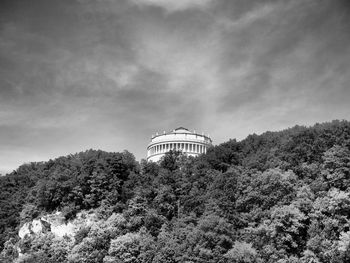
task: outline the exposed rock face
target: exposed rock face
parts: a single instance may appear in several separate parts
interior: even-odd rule
[[[65,219],[64,218],[59,211],[58,213],[49,215],[42,217],[42,220],[50,224],[50,228],[51,232],[57,236],[62,237],[66,235],[71,236],[73,236],[76,230],[76,226],[71,222],[65,223]]]
[[[55,214],[51,214],[44,216],[39,219],[35,219],[31,222],[25,223],[20,229],[18,235],[22,239],[27,235],[36,235],[45,233],[51,231],[56,237],[62,237],[66,235],[69,236],[74,237],[75,234],[80,228],[83,225],[87,226],[92,224],[94,215],[83,212],[78,213],[76,218],[74,220],[67,223],[64,217],[61,212],[56,212]]]
[[[31,222],[28,222],[26,223],[20,228],[19,233],[20,238],[22,239],[27,235],[31,235],[35,234],[44,233],[50,231],[50,224],[47,222],[41,219],[36,219]]]
[[[18,234],[21,239],[23,239],[27,236],[28,237],[38,236],[49,232],[53,233],[57,239],[62,239],[65,235],[71,238],[72,242],[74,242],[74,238],[77,231],[83,227],[92,226],[96,221],[96,217],[95,213],[87,211],[82,211],[78,213],[75,219],[67,223],[64,217],[61,212],[57,212],[53,214],[49,214],[42,217],[26,223],[21,227]],[[22,251],[17,245],[13,245],[18,255],[16,262],[21,262],[26,257],[26,253]]]
[[[62,237],[65,235],[71,236],[74,235],[75,229],[74,225],[70,222],[65,224],[64,218],[59,211],[55,214],[52,214],[44,216],[39,219],[35,219],[31,222],[26,223],[20,228],[19,233],[20,238],[23,239],[27,235],[34,235],[44,233],[50,231],[57,236]]]

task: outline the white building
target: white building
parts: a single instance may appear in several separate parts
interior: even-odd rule
[[[151,140],[147,148],[147,160],[155,162],[159,161],[161,157],[171,150],[181,151],[186,154],[190,156],[196,156],[203,153],[206,153],[207,149],[212,143],[211,137],[199,134],[195,132],[190,132],[187,128],[179,127],[171,132],[158,135],[152,136]]]

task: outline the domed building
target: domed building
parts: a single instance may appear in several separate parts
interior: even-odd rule
[[[196,156],[203,153],[206,153],[208,147],[212,145],[212,141],[210,137],[203,134],[199,134],[194,131],[193,133],[186,128],[180,127],[168,133],[164,132],[162,135],[157,134],[151,138],[151,140],[147,148],[147,160],[155,162],[159,161],[161,157],[171,150],[181,151],[183,153],[190,156]]]

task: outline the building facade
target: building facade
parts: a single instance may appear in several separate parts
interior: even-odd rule
[[[195,132],[192,132],[185,128],[179,127],[171,132],[167,133],[153,135],[149,144],[147,148],[147,160],[155,162],[159,161],[161,157],[171,150],[181,151],[183,153],[190,156],[196,156],[203,153],[206,153],[208,147],[212,145],[212,141],[210,137],[203,134],[199,134]]]

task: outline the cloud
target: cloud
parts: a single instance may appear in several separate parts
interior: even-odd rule
[[[329,56],[329,45],[339,45],[333,52],[340,52],[346,56],[349,36],[340,43],[336,40],[337,36],[331,37],[333,30],[327,27],[335,25],[333,20],[337,13],[329,12],[329,6],[319,6],[316,10],[314,4],[302,4],[297,1],[285,6],[277,4],[272,5],[267,9],[263,4],[261,10],[268,10],[269,16],[259,16],[259,24],[254,24],[250,19],[248,24],[238,21],[246,21],[245,17],[258,17],[249,15],[251,11],[237,19],[232,21],[230,31],[230,37],[226,37],[225,43],[236,48],[227,50],[221,64],[221,71],[225,77],[228,89],[222,95],[220,110],[231,112],[241,107],[258,104],[266,106],[270,103],[272,98],[277,97],[276,103],[283,103],[294,95],[295,100],[302,99],[306,91],[316,92],[323,87],[318,81],[323,78],[325,72],[340,65],[342,59],[335,59],[334,53]],[[323,57],[333,57],[327,63],[321,61]],[[266,12],[255,9],[251,12],[264,14]],[[345,23],[347,19],[344,17],[340,19]],[[326,31],[329,37],[324,37]],[[263,102],[268,99],[267,105]],[[342,34],[350,35],[344,31]],[[336,77],[334,73],[329,76]],[[310,92],[307,97],[312,96]],[[227,26],[223,29],[227,31]],[[239,63],[234,63],[236,59]],[[323,68],[327,64],[328,68]]]
[[[208,7],[213,1],[214,0],[175,0],[177,1],[171,0],[129,0],[133,3],[139,6],[147,6],[160,7],[164,9],[168,12],[185,11],[183,10],[194,9],[204,9]]]
[[[241,139],[250,133],[281,129],[296,124],[309,124],[349,116],[349,106],[350,30],[349,7],[346,1],[281,1],[267,0],[175,1],[137,0],[113,1],[109,0],[59,1],[34,0],[29,3],[15,0],[1,2],[0,14],[0,140],[2,147],[0,154],[0,170],[31,160],[42,160],[90,148],[99,148],[112,151],[127,149],[136,154],[137,158],[143,158],[150,134],[182,126],[211,134],[216,144],[235,137]]]
[[[222,26],[227,30],[231,31],[242,27],[251,25],[251,24],[263,19],[272,14],[280,5],[281,4],[262,3],[262,4],[249,10],[240,16],[236,19],[232,19],[231,17],[225,16],[221,16],[217,17],[216,21],[218,25]]]

